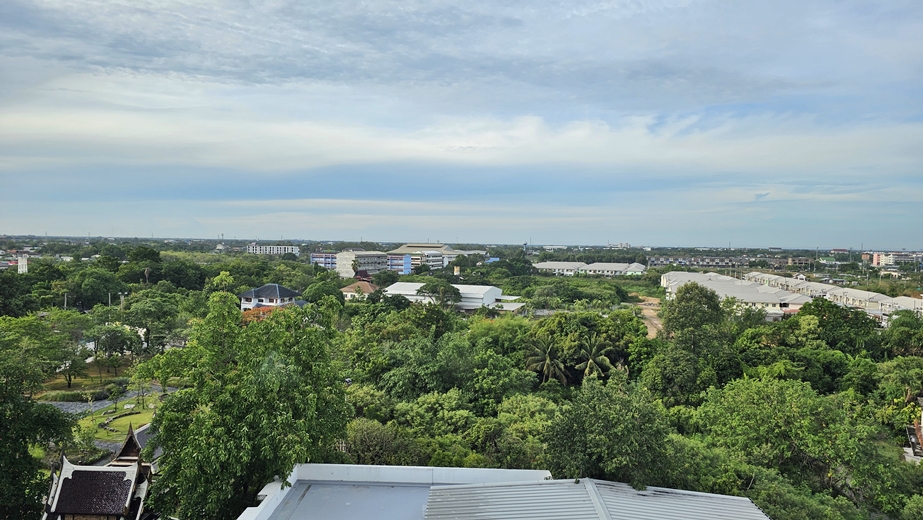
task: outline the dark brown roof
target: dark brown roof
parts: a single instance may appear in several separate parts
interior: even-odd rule
[[[132,490],[133,481],[126,479],[127,472],[123,470],[103,471],[93,471],[75,470],[70,477],[63,480],[56,506],[53,512],[59,514],[116,515],[122,515]]]

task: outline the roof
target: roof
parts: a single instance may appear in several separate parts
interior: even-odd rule
[[[548,471],[468,468],[381,466],[322,464],[298,464],[286,481],[292,486],[283,490],[280,482],[270,483],[259,494],[264,497],[259,506],[247,509],[238,520],[302,520],[335,518],[339,520],[365,520],[371,518],[386,520],[423,520],[431,486],[438,485],[531,481],[552,477]]]
[[[369,294],[379,289],[377,286],[368,282],[363,281],[359,281],[349,285],[340,289],[344,294],[352,294],[357,292],[357,290],[363,294]]]
[[[93,515],[123,515],[130,504],[133,492],[133,484],[138,474],[138,466],[134,465],[121,467],[107,467],[75,466],[62,457],[62,467],[59,479],[59,488],[51,508],[51,512],[58,513]]]
[[[278,299],[283,298],[293,298],[300,295],[300,293],[277,284],[267,284],[261,287],[256,288],[238,295],[241,298],[274,298]]]
[[[531,518],[574,520],[658,520],[673,519],[698,520],[769,520],[767,516],[748,498],[650,487],[643,491],[635,490],[626,484],[590,479],[573,480],[569,479],[512,483],[499,483],[432,487],[426,509],[425,520],[453,520],[461,518],[476,518],[480,520]]]
[[[580,262],[570,262],[550,261],[547,262],[541,262],[534,264],[534,267],[538,269],[572,269],[574,270],[588,266],[586,263]]]
[[[436,243],[409,243],[388,252],[390,254],[406,254],[415,253],[423,251],[435,251],[443,253],[450,253],[457,254],[451,247],[444,244]]]

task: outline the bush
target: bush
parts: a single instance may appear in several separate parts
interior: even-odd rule
[[[88,392],[70,391],[60,391],[58,392],[50,392],[43,395],[38,399],[41,401],[66,402],[85,402],[88,400],[87,396]],[[108,399],[109,395],[105,390],[98,390],[91,393],[92,401],[99,401]]]

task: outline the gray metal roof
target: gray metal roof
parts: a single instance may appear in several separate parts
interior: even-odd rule
[[[277,299],[286,298],[293,298],[301,295],[297,292],[277,284],[266,284],[265,286],[249,290],[237,296],[240,298],[273,298]]]
[[[425,515],[425,520],[450,520],[467,519],[490,520],[534,519],[601,520],[666,520],[673,519],[696,520],[769,520],[767,516],[747,498],[650,487],[643,491],[636,490],[625,484],[589,479],[575,480],[554,480],[531,482],[482,484],[450,486],[435,486],[431,489]]]

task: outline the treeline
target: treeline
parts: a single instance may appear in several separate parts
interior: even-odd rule
[[[295,462],[287,453],[312,453],[310,460],[354,463],[550,469],[557,478],[590,477],[750,497],[775,520],[810,518],[920,518],[923,470],[900,459],[904,428],[920,415],[915,398],[923,389],[923,358],[917,357],[923,334],[923,319],[904,312],[883,332],[864,315],[820,301],[806,306],[798,316],[780,323],[765,323],[763,314],[720,301],[714,293],[690,283],[664,308],[664,335],[652,339],[634,311],[558,313],[538,321],[515,316],[466,318],[438,305],[408,305],[406,300],[386,296],[343,308],[333,299],[299,310],[280,310],[242,326],[234,298],[212,295],[208,316],[194,328],[190,348],[172,350],[141,367],[140,377],[186,381],[189,386],[167,400],[154,422],[163,434],[162,478],[155,486],[158,506],[183,518],[202,511],[215,518],[235,514],[279,468]],[[234,467],[224,467],[227,483],[216,487],[188,479],[229,458],[233,450]],[[305,403],[325,403],[295,410],[277,403],[276,394]],[[282,449],[270,450],[247,440],[277,438]],[[273,422],[246,422],[281,414],[283,427]],[[187,420],[197,410],[209,410],[200,423]],[[310,332],[312,340],[301,344],[297,338]],[[237,424],[247,424],[247,435],[241,434]],[[253,472],[265,462],[266,472]]]
[[[558,478],[590,477],[751,497],[772,519],[923,519],[923,470],[900,459],[906,426],[921,417],[916,398],[923,393],[923,318],[899,312],[888,329],[881,329],[865,314],[816,299],[788,320],[767,324],[762,313],[726,300],[697,284],[687,284],[662,309],[663,332],[652,339],[636,308],[622,306],[629,289],[656,291],[656,274],[629,281],[537,276],[522,251],[510,248],[491,264],[472,258],[458,258],[459,277],[450,269],[402,278],[427,283],[488,283],[527,297],[534,308],[569,309],[540,318],[500,315],[485,309],[463,316],[446,304],[412,305],[405,298],[376,293],[363,302],[344,302],[336,275],[300,262],[242,257],[210,265],[193,264],[204,272],[201,286],[186,287],[162,278],[167,262],[143,251],[111,270],[96,265],[68,272],[67,285],[87,270],[102,270],[129,289],[124,304],[99,302],[87,313],[54,310],[0,318],[0,388],[6,415],[0,425],[0,456],[17,476],[0,494],[23,508],[22,519],[38,513],[26,506],[43,492],[37,466],[22,458],[31,445],[67,446],[68,420],[28,397],[62,370],[103,369],[79,364],[91,340],[99,363],[125,356],[142,361],[132,377],[181,387],[161,404],[155,417],[156,445],[165,449],[151,504],[162,513],[182,518],[232,518],[255,501],[259,488],[300,461],[548,469]],[[303,291],[309,305],[243,316],[234,293],[273,281]],[[125,324],[144,331],[143,339],[118,337]],[[123,281],[119,275],[149,268],[145,281]],[[383,284],[395,281],[389,272],[376,277]]]

